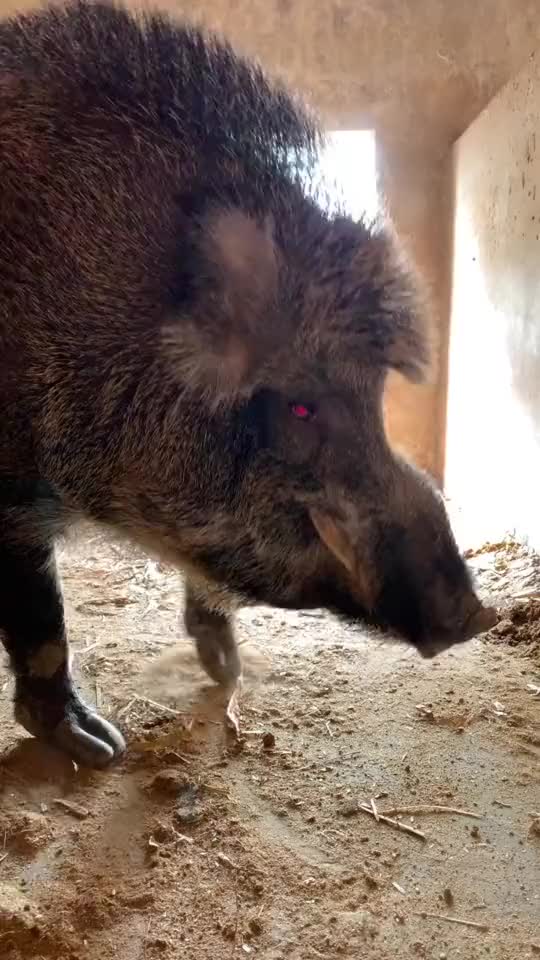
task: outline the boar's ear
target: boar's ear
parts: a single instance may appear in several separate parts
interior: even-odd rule
[[[167,339],[178,375],[187,387],[203,394],[211,406],[230,405],[243,396],[248,396],[259,385],[262,367],[269,353],[277,344],[278,330],[270,311],[276,298],[278,274],[277,256],[270,221],[260,222],[236,208],[224,208],[211,214],[201,223],[195,285],[195,302],[188,317],[182,317],[173,331],[169,330]]]
[[[420,383],[428,379],[431,365],[431,346],[427,320],[427,298],[420,285],[419,280],[403,253],[399,248],[390,229],[374,231],[360,247],[355,258],[354,269],[358,286],[358,311],[357,316],[361,316],[359,332],[369,359],[384,366],[393,368],[413,382]]]

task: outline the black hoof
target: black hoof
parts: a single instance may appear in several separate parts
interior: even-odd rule
[[[69,756],[79,765],[100,770],[122,756],[126,748],[124,739],[114,726],[89,709],[76,694],[72,693],[64,707],[62,717],[58,721],[58,704],[54,704],[54,721],[50,715],[50,708],[48,704],[39,703],[33,698],[29,699],[17,697],[15,711],[16,719],[35,737],[56,747]]]
[[[50,741],[82,766],[99,769],[107,766],[114,761],[119,759],[125,752],[126,746],[123,736],[113,725],[98,715],[83,707],[84,715],[69,712],[65,719],[52,732]]]

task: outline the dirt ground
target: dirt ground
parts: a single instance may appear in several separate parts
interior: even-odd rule
[[[540,601],[540,559],[509,543],[471,557],[483,594],[504,608],[503,619],[492,635],[426,663],[410,650],[351,633],[321,613],[286,613],[259,608],[242,614],[239,626],[246,671],[240,743],[223,728],[224,698],[202,676],[179,622],[181,588],[177,575],[90,530],[89,537],[65,548],[61,560],[76,671],[86,698],[121,726],[130,741],[126,761],[103,774],[86,773],[28,738],[11,720],[11,680],[0,671],[0,956],[6,960],[156,960],[220,960],[248,957],[282,960],[428,958],[432,960],[523,960],[540,956]],[[373,816],[387,812],[391,823]]]

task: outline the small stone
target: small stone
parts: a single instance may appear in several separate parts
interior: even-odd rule
[[[185,789],[189,782],[184,774],[177,769],[172,768],[161,771],[153,777],[148,786],[151,791],[172,796],[176,796],[181,790]]]
[[[454,903],[454,897],[451,889],[448,887],[444,889],[443,894],[444,900],[447,906],[452,907]]]
[[[232,870],[236,869],[236,865],[228,856],[221,852],[218,852],[217,859],[218,863],[227,868]]]
[[[249,930],[254,936],[258,936],[262,934],[263,930],[263,926],[259,918],[252,918],[249,922]]]
[[[179,802],[174,814],[176,821],[182,825],[196,824],[203,820],[206,815],[206,811],[200,801],[200,792],[197,785],[185,781],[184,786],[178,798]]]
[[[153,892],[147,891],[125,897],[122,900],[123,905],[131,909],[143,909],[153,905],[155,900]]]
[[[368,871],[364,870],[364,878],[368,889],[375,889],[379,886],[377,879],[372,875]]]
[[[275,735],[271,732],[266,732],[263,737],[263,748],[269,751],[274,749],[276,744]]]
[[[529,827],[529,836],[534,837],[540,837],[540,817],[534,817]]]
[[[194,825],[201,822],[204,819],[205,813],[204,809],[199,805],[192,805],[186,806],[182,805],[177,808],[174,813],[174,817],[177,823],[184,826],[187,825]]]

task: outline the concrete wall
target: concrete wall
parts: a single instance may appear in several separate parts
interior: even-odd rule
[[[451,322],[446,489],[461,511],[461,526],[467,539],[496,538],[512,529],[540,548],[540,62],[532,60],[523,72],[502,91],[457,143],[455,150],[455,252]]]
[[[423,0],[187,0],[150,0],[157,5],[209,27],[227,36],[239,50],[254,56],[306,96],[321,114],[328,129],[372,127],[377,134],[381,189],[396,224],[433,291],[433,327],[442,333],[440,361],[432,387],[416,388],[392,378],[387,394],[387,423],[392,440],[440,479],[443,465],[445,393],[445,357],[448,316],[451,186],[449,153],[451,145],[502,85],[515,75],[540,40],[540,3],[536,0]],[[0,0],[0,14],[35,5],[34,0]]]

